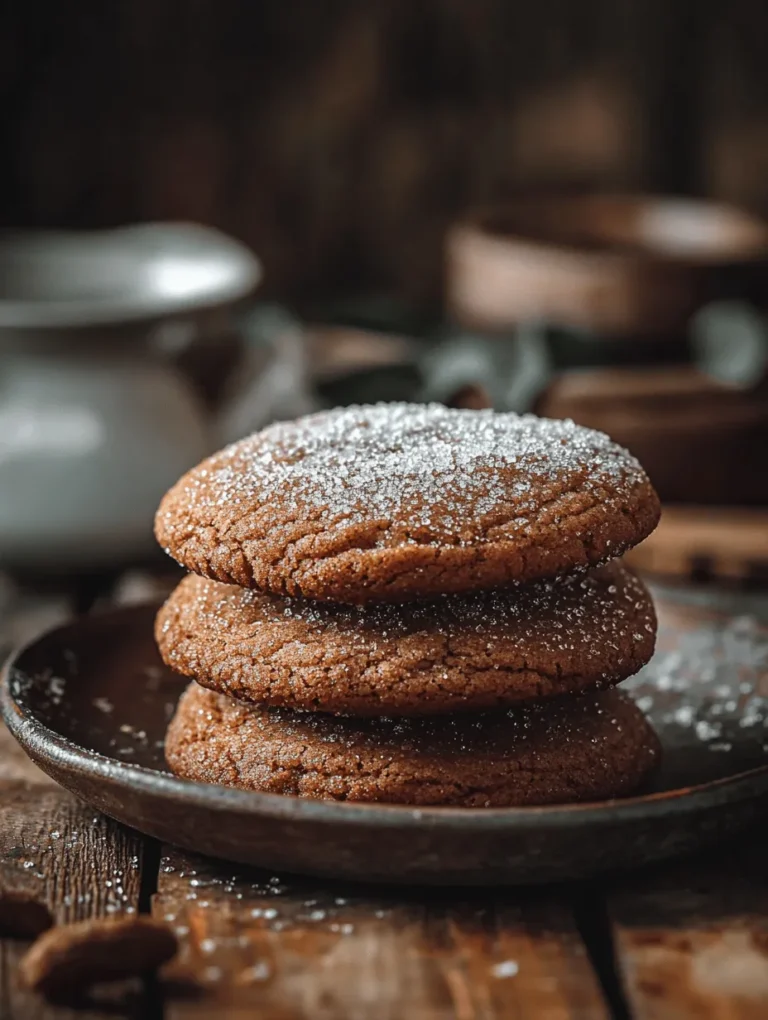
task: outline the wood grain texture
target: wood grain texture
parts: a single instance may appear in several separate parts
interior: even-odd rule
[[[634,1020],[678,1020],[690,1017],[699,1020],[763,1020],[768,1014],[768,827],[763,830],[747,834],[739,846],[730,845],[704,859],[636,877],[607,894],[618,962]]]
[[[26,889],[32,881],[38,883],[41,900],[47,904],[58,923],[137,910],[139,906],[142,855],[141,838],[97,813],[56,787],[37,786],[23,780],[0,783],[0,864],[5,882],[11,883],[15,872]],[[92,1009],[73,1010],[48,1006],[38,997],[19,988],[16,979],[18,963],[27,946],[23,943],[5,939],[0,942],[0,1017],[4,1020],[67,1020],[84,1017],[100,1020],[105,1017],[145,1017],[146,995],[141,983],[127,983],[106,993]]]
[[[204,991],[200,998],[165,1002],[167,1020],[188,1020],[209,1015],[214,1006],[218,1017],[243,1016],[251,1008],[270,1018],[398,1020],[404,1016],[428,1020],[477,1020],[522,1017],[601,1019],[607,1016],[601,994],[566,901],[547,896],[505,892],[481,895],[442,891],[427,895],[358,887],[320,885],[308,880],[285,880],[259,872],[235,871],[165,848],[152,913],[173,923],[184,944],[180,960],[168,977],[197,980]]]

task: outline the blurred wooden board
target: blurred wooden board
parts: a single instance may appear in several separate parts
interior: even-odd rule
[[[608,910],[614,939],[617,961],[632,1014],[640,1020],[676,1020],[689,1017],[717,1020],[763,1020],[768,1014],[768,875],[765,868],[768,826],[737,847],[731,847],[726,858],[687,862],[673,868],[650,872],[607,892]]]
[[[768,510],[755,509],[665,506],[660,524],[653,534],[624,558],[633,566],[651,574],[680,579],[709,579],[735,581],[768,580]]]
[[[513,1017],[606,1019],[609,1015],[566,893],[419,891],[320,883],[308,879],[281,877],[221,864],[164,847],[153,911],[185,933],[182,952],[171,970],[180,985],[193,974],[206,991],[204,1000],[166,1003],[167,1020],[191,1020],[216,1014],[220,1019],[252,1016],[322,1020],[391,1020],[413,1017],[422,1020],[474,1020]]]

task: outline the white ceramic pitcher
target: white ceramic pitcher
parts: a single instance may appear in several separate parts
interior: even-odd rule
[[[91,570],[135,561],[153,552],[152,517],[164,490],[216,445],[210,425],[189,386],[163,355],[160,340],[172,332],[178,341],[224,322],[234,305],[252,292],[259,278],[259,264],[245,247],[211,229],[188,225],[154,224],[93,233],[39,233],[0,237],[0,567],[40,570]]]

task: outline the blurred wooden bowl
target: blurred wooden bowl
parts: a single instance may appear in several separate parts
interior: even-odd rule
[[[532,319],[591,331],[611,337],[649,337],[679,334],[696,311],[709,300],[734,297],[763,300],[768,273],[768,225],[735,207],[708,202],[639,195],[595,195],[591,196],[531,196],[473,214],[449,232],[447,243],[447,303],[450,316],[465,327],[497,331]]]
[[[692,366],[652,368],[609,368],[563,373],[555,377],[536,405],[536,412],[546,417],[570,418],[583,425],[606,432],[616,441],[631,450],[644,466],[664,502],[715,505],[768,505],[768,473],[765,468],[768,445],[768,396],[764,388],[743,391],[714,380]]]

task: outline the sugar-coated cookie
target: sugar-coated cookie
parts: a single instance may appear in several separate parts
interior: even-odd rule
[[[415,715],[483,709],[618,683],[638,670],[653,654],[657,620],[645,585],[618,561],[582,574],[469,596],[444,596],[429,602],[351,606],[276,597],[191,575],[184,579],[158,614],[155,636],[163,659],[173,669],[219,692],[271,706],[356,715]]]
[[[159,543],[188,570],[224,582],[284,595],[353,603],[379,600],[396,602],[448,593],[467,593],[560,574],[617,557],[651,533],[660,513],[657,495],[637,460],[603,434],[566,421],[430,405],[396,403],[344,408],[274,425],[221,451],[184,476],[163,499],[154,526]]]
[[[352,719],[318,714],[265,709],[231,699],[193,684],[184,692],[166,737],[166,758],[173,772],[187,779],[250,790],[320,799],[473,807],[529,806],[605,799],[633,792],[652,771],[659,754],[658,740],[641,712],[628,697],[615,690],[573,696],[545,704],[484,714],[412,719]]]

